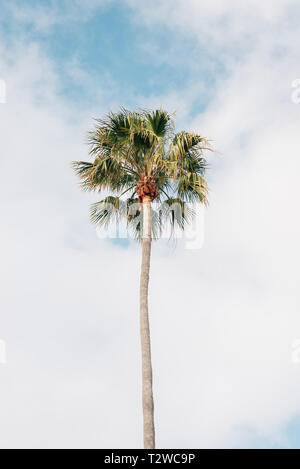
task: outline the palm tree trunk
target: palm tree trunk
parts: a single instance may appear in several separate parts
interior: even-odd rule
[[[142,250],[142,259],[140,283],[140,330],[141,340],[142,362],[142,397],[143,413],[144,435],[144,449],[155,449],[154,413],[152,382],[152,372],[151,355],[150,334],[148,312],[148,292],[151,246],[151,239],[152,235],[151,224],[151,201],[149,197],[144,197],[143,202],[143,227]]]

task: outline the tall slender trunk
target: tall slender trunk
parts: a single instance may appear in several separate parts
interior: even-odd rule
[[[151,227],[151,201],[149,197],[143,197],[143,227],[142,250],[142,259],[140,283],[140,330],[141,340],[142,362],[142,395],[143,415],[144,437],[144,449],[155,449],[154,412],[152,382],[151,346],[150,341],[150,334],[148,312],[148,294],[149,276],[152,232]]]

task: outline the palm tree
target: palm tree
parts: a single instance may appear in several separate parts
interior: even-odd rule
[[[207,204],[207,184],[204,177],[207,164],[202,152],[210,147],[205,138],[193,133],[183,131],[176,134],[173,120],[168,112],[163,110],[132,112],[122,108],[118,113],[110,113],[103,119],[97,120],[94,130],[89,133],[89,141],[91,162],[74,162],[73,166],[80,179],[83,189],[110,193],[102,200],[91,206],[91,220],[99,226],[107,227],[111,221],[117,222],[125,220],[129,229],[133,232],[135,238],[141,241],[142,255],[140,286],[140,329],[142,360],[142,395],[144,434],[144,449],[155,449],[154,409],[153,402],[151,353],[148,308],[148,291],[151,247],[152,239],[157,239],[168,223],[172,234],[177,227],[183,230],[195,214],[190,204],[195,202]]]

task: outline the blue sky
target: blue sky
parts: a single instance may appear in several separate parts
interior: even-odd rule
[[[171,91],[178,92],[188,89],[195,79],[200,80],[203,86],[203,91],[197,94],[191,106],[190,115],[203,111],[213,92],[216,82],[226,75],[226,69],[219,53],[214,54],[204,48],[200,49],[201,61],[196,60],[200,51],[193,38],[179,36],[169,27],[158,25],[151,27],[140,23],[134,14],[134,9],[130,8],[122,2],[110,2],[93,10],[82,18],[79,14],[65,21],[58,20],[43,28],[38,26],[30,15],[31,8],[42,7],[49,11],[53,11],[53,1],[40,2],[28,1],[26,5],[27,16],[20,22],[14,21],[18,2],[14,2],[13,14],[10,7],[4,1],[4,11],[8,12],[2,16],[2,27],[8,44],[14,42],[17,35],[21,33],[23,40],[28,43],[37,42],[45,54],[53,60],[61,81],[60,92],[70,100],[83,101],[87,106],[94,98],[94,93],[99,89],[105,90],[105,99],[121,102],[129,106],[143,106],[143,97],[159,96]],[[70,74],[70,62],[86,72],[93,83],[93,89],[89,89],[84,83],[78,83]],[[65,15],[67,7],[61,6],[54,10],[57,15]],[[20,8],[24,5],[20,1]],[[238,56],[239,51],[235,50]]]
[[[160,447],[300,447],[300,365],[291,361],[291,342],[300,337],[298,280],[300,225],[298,219],[299,183],[299,108],[291,99],[291,82],[300,76],[298,41],[299,2],[292,0],[276,0],[272,2],[227,0],[223,2],[187,0],[128,0],[0,1],[0,76],[7,84],[7,104],[0,104],[1,180],[2,219],[5,228],[1,233],[4,292],[1,297],[0,339],[7,343],[8,363],[0,366],[1,414],[0,436],[3,447],[131,447],[140,445],[140,387],[136,293],[138,288],[139,250],[134,241],[99,239],[88,221],[88,206],[98,196],[81,193],[70,169],[70,161],[88,157],[84,138],[94,119],[123,105],[132,108],[162,106],[175,113],[177,127],[194,130],[212,139],[215,152],[209,161],[210,206],[205,215],[205,241],[202,248],[194,251],[158,242],[153,249],[153,271],[151,279],[151,312],[158,437]]]

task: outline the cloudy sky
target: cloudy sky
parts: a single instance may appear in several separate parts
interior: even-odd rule
[[[157,445],[161,448],[300,448],[300,388],[299,214],[300,94],[291,84],[300,77],[299,23],[300,9],[299,0],[160,0],[10,1],[0,0],[0,79],[6,82],[6,103],[0,103],[1,281],[0,310],[0,339],[6,343],[6,364],[0,364],[0,444],[1,448],[133,448],[142,446],[140,351],[138,315],[139,245],[98,237],[88,218],[88,205],[98,197],[80,192],[69,162],[87,158],[86,133],[93,125],[93,119],[121,106],[133,108],[162,106],[175,113],[177,127],[193,130],[211,139],[215,150],[209,161],[210,206],[204,217],[205,240],[201,249],[186,249],[185,243],[156,243],[153,250],[150,293]]]

